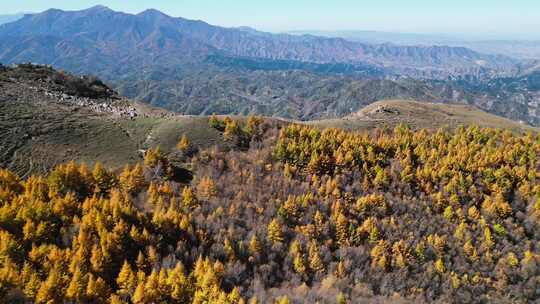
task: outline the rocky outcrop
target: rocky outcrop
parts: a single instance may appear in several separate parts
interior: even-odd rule
[[[89,76],[78,77],[67,73],[57,71],[48,66],[44,66],[29,64],[22,64],[9,67],[4,66],[0,66],[0,86],[2,89],[0,96],[0,100],[8,102],[51,103],[56,103],[60,105],[77,108],[82,108],[90,112],[99,113],[110,114],[116,117],[127,118],[133,119],[140,115],[135,107],[133,107],[128,99],[121,97],[97,78]]]

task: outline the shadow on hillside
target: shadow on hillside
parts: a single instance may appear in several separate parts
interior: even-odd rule
[[[181,167],[176,166],[172,166],[172,173],[171,180],[175,182],[184,184],[188,184],[192,181],[193,177],[193,173],[189,170]]]

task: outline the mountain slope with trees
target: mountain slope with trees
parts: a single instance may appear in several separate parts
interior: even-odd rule
[[[125,167],[118,175],[97,164],[92,168],[71,163],[57,167],[44,176],[33,176],[23,181],[5,169],[0,171],[0,291],[6,301],[46,303],[67,301],[99,303],[328,303],[407,302],[529,303],[539,298],[540,260],[539,236],[540,214],[539,156],[540,138],[537,134],[514,134],[508,131],[474,127],[443,131],[413,131],[404,126],[358,133],[293,125],[275,128],[254,117],[245,122],[213,116],[208,123],[236,148],[225,150],[212,148],[193,153],[189,160],[194,172],[193,181],[180,183],[171,176],[171,157],[156,149],[148,150],[143,163]],[[184,137],[175,149],[187,152],[191,144]]]

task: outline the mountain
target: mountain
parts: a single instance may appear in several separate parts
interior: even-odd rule
[[[6,23],[8,23],[16,21],[24,17],[24,14],[22,13],[18,13],[18,14],[0,15],[0,25]]]
[[[172,69],[165,69],[158,74],[149,75],[140,82],[133,78],[118,82],[117,88],[121,93],[180,113],[209,115],[214,112],[221,114],[258,114],[304,120],[331,118],[340,118],[356,111],[378,100],[393,99],[417,100],[435,103],[456,103],[474,106],[491,113],[535,125],[540,125],[540,92],[535,74],[520,77],[501,78],[485,81],[470,80],[446,81],[403,79],[396,80],[369,78],[357,78],[340,75],[328,75],[296,70],[268,70],[232,69],[224,71],[213,69],[201,72],[196,72],[171,80],[162,75],[181,74]]]
[[[118,303],[470,303],[534,303],[540,296],[537,280],[540,274],[540,221],[538,135],[522,131],[533,129],[480,111],[470,106],[421,103],[409,101],[379,101],[341,120],[301,123],[256,117],[185,117],[128,100],[94,77],[73,75],[44,66],[24,64],[0,69],[0,224],[1,290],[4,303]],[[513,132],[487,128],[483,125],[510,128]],[[447,127],[436,131],[421,129]],[[472,127],[455,127],[463,123]]]
[[[521,62],[502,56],[483,55],[465,48],[423,46],[419,47],[369,44],[307,35],[300,36],[259,32],[250,28],[225,28],[210,25],[204,22],[170,17],[156,10],[147,10],[136,15],[116,12],[102,6],[80,11],[64,11],[53,9],[39,14],[27,15],[18,21],[0,26],[0,62],[7,63],[33,62],[49,64],[76,74],[95,74],[116,89],[122,95],[184,114],[207,115],[215,112],[219,114],[258,114],[304,120],[344,117],[373,102],[384,99],[403,99],[433,102],[470,104],[488,112],[533,124],[540,124],[540,97],[533,84],[528,82],[517,89],[505,90],[513,86],[504,83],[522,83],[521,77],[527,77],[536,70],[529,64],[526,75]]]
[[[454,46],[458,45],[472,49],[476,51],[488,54],[499,54],[527,60],[540,60],[540,40],[534,40],[529,41],[525,40],[484,40],[482,41],[468,41],[449,44]]]
[[[295,31],[291,31],[286,33],[299,36],[306,35],[314,35],[322,37],[335,38],[342,38],[350,41],[354,41],[372,44],[380,44],[391,43],[397,45],[448,45],[459,40],[463,40],[451,35],[437,34],[422,34],[412,33],[390,32],[379,31],[357,30],[327,31],[329,30],[299,30]]]
[[[506,57],[483,55],[464,48],[436,47],[419,47],[384,45],[372,45],[335,38],[326,38],[307,35],[299,36],[281,34],[277,35],[252,30],[228,28],[213,26],[203,22],[171,17],[156,10],[148,10],[136,15],[115,12],[101,5],[85,10],[68,12],[52,9],[39,14],[29,15],[14,23],[0,27],[0,37],[24,37],[24,40],[9,47],[5,44],[1,47],[4,51],[0,59],[7,63],[23,60],[33,60],[33,57],[24,54],[30,46],[41,53],[48,53],[48,56],[38,59],[65,65],[73,64],[70,58],[73,53],[84,53],[87,57],[102,58],[93,72],[99,69],[100,63],[109,59],[117,60],[124,56],[127,61],[133,64],[135,59],[148,58],[169,63],[165,57],[173,55],[180,56],[184,60],[193,61],[212,54],[217,54],[240,57],[320,63],[334,63],[367,64],[384,69],[389,73],[444,76],[466,73],[490,72],[512,69],[514,61]],[[43,37],[50,39],[49,43],[42,41]]]
[[[468,38],[455,35],[402,33],[375,31],[356,31],[352,30],[346,31],[321,31],[314,30],[310,31],[293,31],[287,33],[295,35],[313,35],[331,38],[342,38],[348,40],[371,44],[383,44],[390,43],[396,45],[417,45],[432,46],[436,45],[440,46],[463,47],[485,54],[498,55],[502,55],[527,60],[540,59],[540,41],[536,40],[529,40],[493,38],[488,39],[476,37]]]
[[[56,165],[71,160],[92,164],[98,161],[111,168],[118,169],[126,163],[133,164],[141,159],[141,152],[158,145],[166,152],[174,151],[179,138],[186,134],[195,147],[206,148],[216,145],[223,148],[230,148],[230,143],[224,142],[220,133],[208,125],[208,116],[188,116],[180,115],[125,98],[94,77],[79,77],[44,66],[22,64],[12,67],[0,67],[0,147],[0,167],[7,168],[23,176],[47,171]],[[524,130],[531,130],[532,128],[481,111],[471,106],[421,103],[408,100],[394,101],[380,101],[342,119],[318,120],[304,122],[265,118],[269,124],[303,123],[323,128],[332,127],[354,130],[370,129],[381,125],[394,126],[404,122],[415,128],[426,128],[451,127],[474,124],[482,126]],[[390,82],[381,85],[391,86]],[[313,108],[314,112],[323,110]]]

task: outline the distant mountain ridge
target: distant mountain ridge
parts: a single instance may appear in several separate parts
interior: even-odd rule
[[[22,19],[0,26],[0,62],[5,64],[27,62],[49,64],[76,74],[94,74],[113,86],[120,94],[171,110],[187,114],[259,114],[304,120],[343,117],[364,106],[381,99],[410,99],[434,102],[471,104],[489,112],[536,125],[540,124],[540,95],[536,89],[538,81],[534,64],[523,75],[522,62],[503,56],[484,55],[462,47],[373,45],[336,38],[327,38],[308,35],[300,36],[260,32],[251,28],[227,28],[210,25],[204,22],[171,17],[151,8],[136,15],[113,11],[101,5],[80,11],[65,11],[52,9],[39,14],[27,15]]]
[[[23,13],[19,13],[15,14],[12,14],[0,15],[0,25],[3,24],[13,22],[18,20],[22,18],[25,14]]]
[[[210,25],[204,22],[171,17],[159,11],[150,9],[135,15],[114,11],[102,6],[96,6],[82,11],[64,11],[53,9],[34,15],[27,15],[18,21],[0,26],[0,37],[23,37],[24,41],[10,46],[2,43],[0,60],[8,63],[25,59],[33,60],[33,56],[27,54],[30,46],[38,50],[50,51],[50,56],[38,59],[49,61],[44,63],[50,63],[56,59],[62,64],[73,51],[86,52],[89,57],[97,53],[105,57],[129,56],[134,59],[143,55],[154,57],[170,55],[182,56],[184,60],[196,54],[202,56],[216,54],[239,57],[278,60],[288,60],[317,63],[342,63],[368,65],[386,70],[390,74],[432,77],[443,77],[456,75],[512,71],[516,62],[509,57],[485,55],[463,48],[455,48],[440,46],[415,46],[373,45],[349,41],[339,38],[327,38],[308,35],[300,36],[266,33],[244,28],[226,28]],[[51,37],[51,43],[45,43],[39,37]]]
[[[459,35],[439,34],[422,34],[408,33],[354,30],[344,31],[328,31],[307,30],[303,31],[292,31],[287,33],[295,35],[314,35],[324,37],[342,38],[347,40],[361,42],[371,44],[380,44],[391,43],[395,45],[418,45],[431,46],[436,45],[441,46],[464,47],[480,53],[496,55],[503,55],[526,60],[540,59],[540,40],[537,39],[533,40],[521,38],[482,37],[460,37]]]

